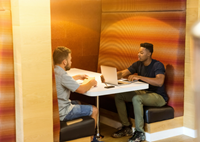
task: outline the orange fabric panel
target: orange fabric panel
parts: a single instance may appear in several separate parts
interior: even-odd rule
[[[51,26],[52,48],[52,53],[56,47],[61,46],[65,46],[71,49],[72,53],[72,67],[93,71],[97,70],[100,35],[101,13],[101,0],[82,0],[78,2],[77,1],[55,0],[51,0]],[[53,104],[54,126],[54,142],[59,141],[59,136],[60,128],[57,97],[56,90],[55,81],[55,77],[53,75]]]
[[[144,12],[122,13],[102,13],[102,24],[100,46],[98,65],[98,71],[100,71],[99,66],[101,65],[105,65],[117,67],[118,70],[122,70],[128,68],[133,62],[137,61],[137,54],[139,49],[140,43],[149,42],[154,44],[154,52],[152,58],[156,59],[160,61],[165,65],[166,69],[166,74],[167,78],[166,83],[167,92],[170,99],[169,103],[175,110],[175,116],[183,116],[184,90],[184,71],[185,31],[185,26],[186,16],[184,10],[179,12]]]
[[[72,67],[93,71],[97,71],[98,57],[100,39],[101,17],[101,0],[82,0],[78,2],[77,1],[55,0],[51,0],[51,23],[52,45],[52,51],[58,46],[66,46],[72,50]]]
[[[15,97],[14,78],[14,71],[13,52],[12,31],[12,27],[11,14],[9,10],[3,10],[5,11],[0,11],[0,141],[3,142],[15,142],[16,137],[15,126]],[[5,1],[0,1],[3,2]]]
[[[186,6],[186,0],[102,0],[102,11],[105,12],[111,12],[116,11],[120,12],[125,11],[129,12],[132,11],[161,11],[178,10],[185,10]]]

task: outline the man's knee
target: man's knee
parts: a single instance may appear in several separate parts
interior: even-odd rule
[[[123,95],[121,94],[115,94],[115,101],[118,100],[123,100]]]
[[[132,99],[133,104],[136,103],[143,101],[142,100],[141,95],[134,95]]]
[[[92,106],[93,108],[92,114],[95,115],[99,114],[98,113],[98,109],[94,106]]]

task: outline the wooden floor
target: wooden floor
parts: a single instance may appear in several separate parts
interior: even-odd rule
[[[102,140],[102,141],[107,142],[127,142],[130,137],[114,138],[111,137],[112,133],[116,131],[116,129],[103,124],[100,124],[100,128],[101,134],[105,137]],[[170,138],[157,141],[154,142],[196,142],[195,139],[192,138],[184,135],[179,135],[181,136],[178,136]],[[146,140],[145,142],[147,142]]]

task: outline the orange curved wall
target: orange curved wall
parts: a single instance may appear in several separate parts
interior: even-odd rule
[[[60,0],[51,0],[51,27],[52,49],[52,53],[57,46],[66,46],[72,50],[72,67],[93,71],[97,71],[98,60],[99,46],[100,38],[101,16],[101,0],[81,0],[77,1],[71,0],[72,1]],[[58,106],[54,74],[53,76],[53,98],[54,132],[54,142],[59,142],[60,120],[59,122]]]
[[[51,17],[52,47],[52,51],[58,46],[66,46],[72,50],[72,67],[93,71],[97,70],[98,59],[99,47],[100,38],[101,18],[101,0],[80,0],[76,1],[72,0],[51,0]]]
[[[184,69],[185,47],[185,22],[186,24],[185,0],[177,0],[173,1],[167,0],[152,0],[150,3],[145,0],[127,0],[122,2],[121,0],[112,0],[108,1],[104,0],[102,2],[102,10],[103,8],[102,18],[100,44],[98,66],[98,71],[100,71],[99,66],[102,65],[115,66],[119,70],[125,69],[130,66],[133,62],[137,61],[137,54],[139,49],[140,43],[149,42],[154,44],[154,52],[152,57],[160,61],[165,65],[166,69],[166,79],[165,81],[167,93],[170,99],[168,104],[172,106],[175,110],[175,116],[183,116],[184,94]]]
[[[102,11],[105,12],[125,12],[132,11],[130,12],[137,11],[141,11],[139,12],[148,11],[168,11],[185,10],[186,8],[186,0],[102,0]]]

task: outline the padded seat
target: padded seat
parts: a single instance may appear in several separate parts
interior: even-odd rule
[[[152,123],[165,120],[172,119],[174,118],[174,110],[171,106],[155,107],[150,107],[144,106],[144,119],[145,123]]]
[[[165,105],[166,106],[159,107],[143,106],[144,110],[144,122],[147,123],[152,123],[161,121],[171,119],[175,118],[174,117],[174,110],[171,106]],[[134,118],[135,118],[134,113],[133,106],[131,102],[126,102],[126,103],[127,110],[129,117]]]
[[[79,122],[71,124],[67,124],[68,121],[60,121],[60,142],[68,141],[80,138],[85,137],[91,136],[95,134],[95,123],[94,119],[89,116],[84,116],[86,117],[81,117],[82,120]],[[75,119],[74,121],[79,120],[77,119]],[[80,118],[78,119],[80,120]]]

